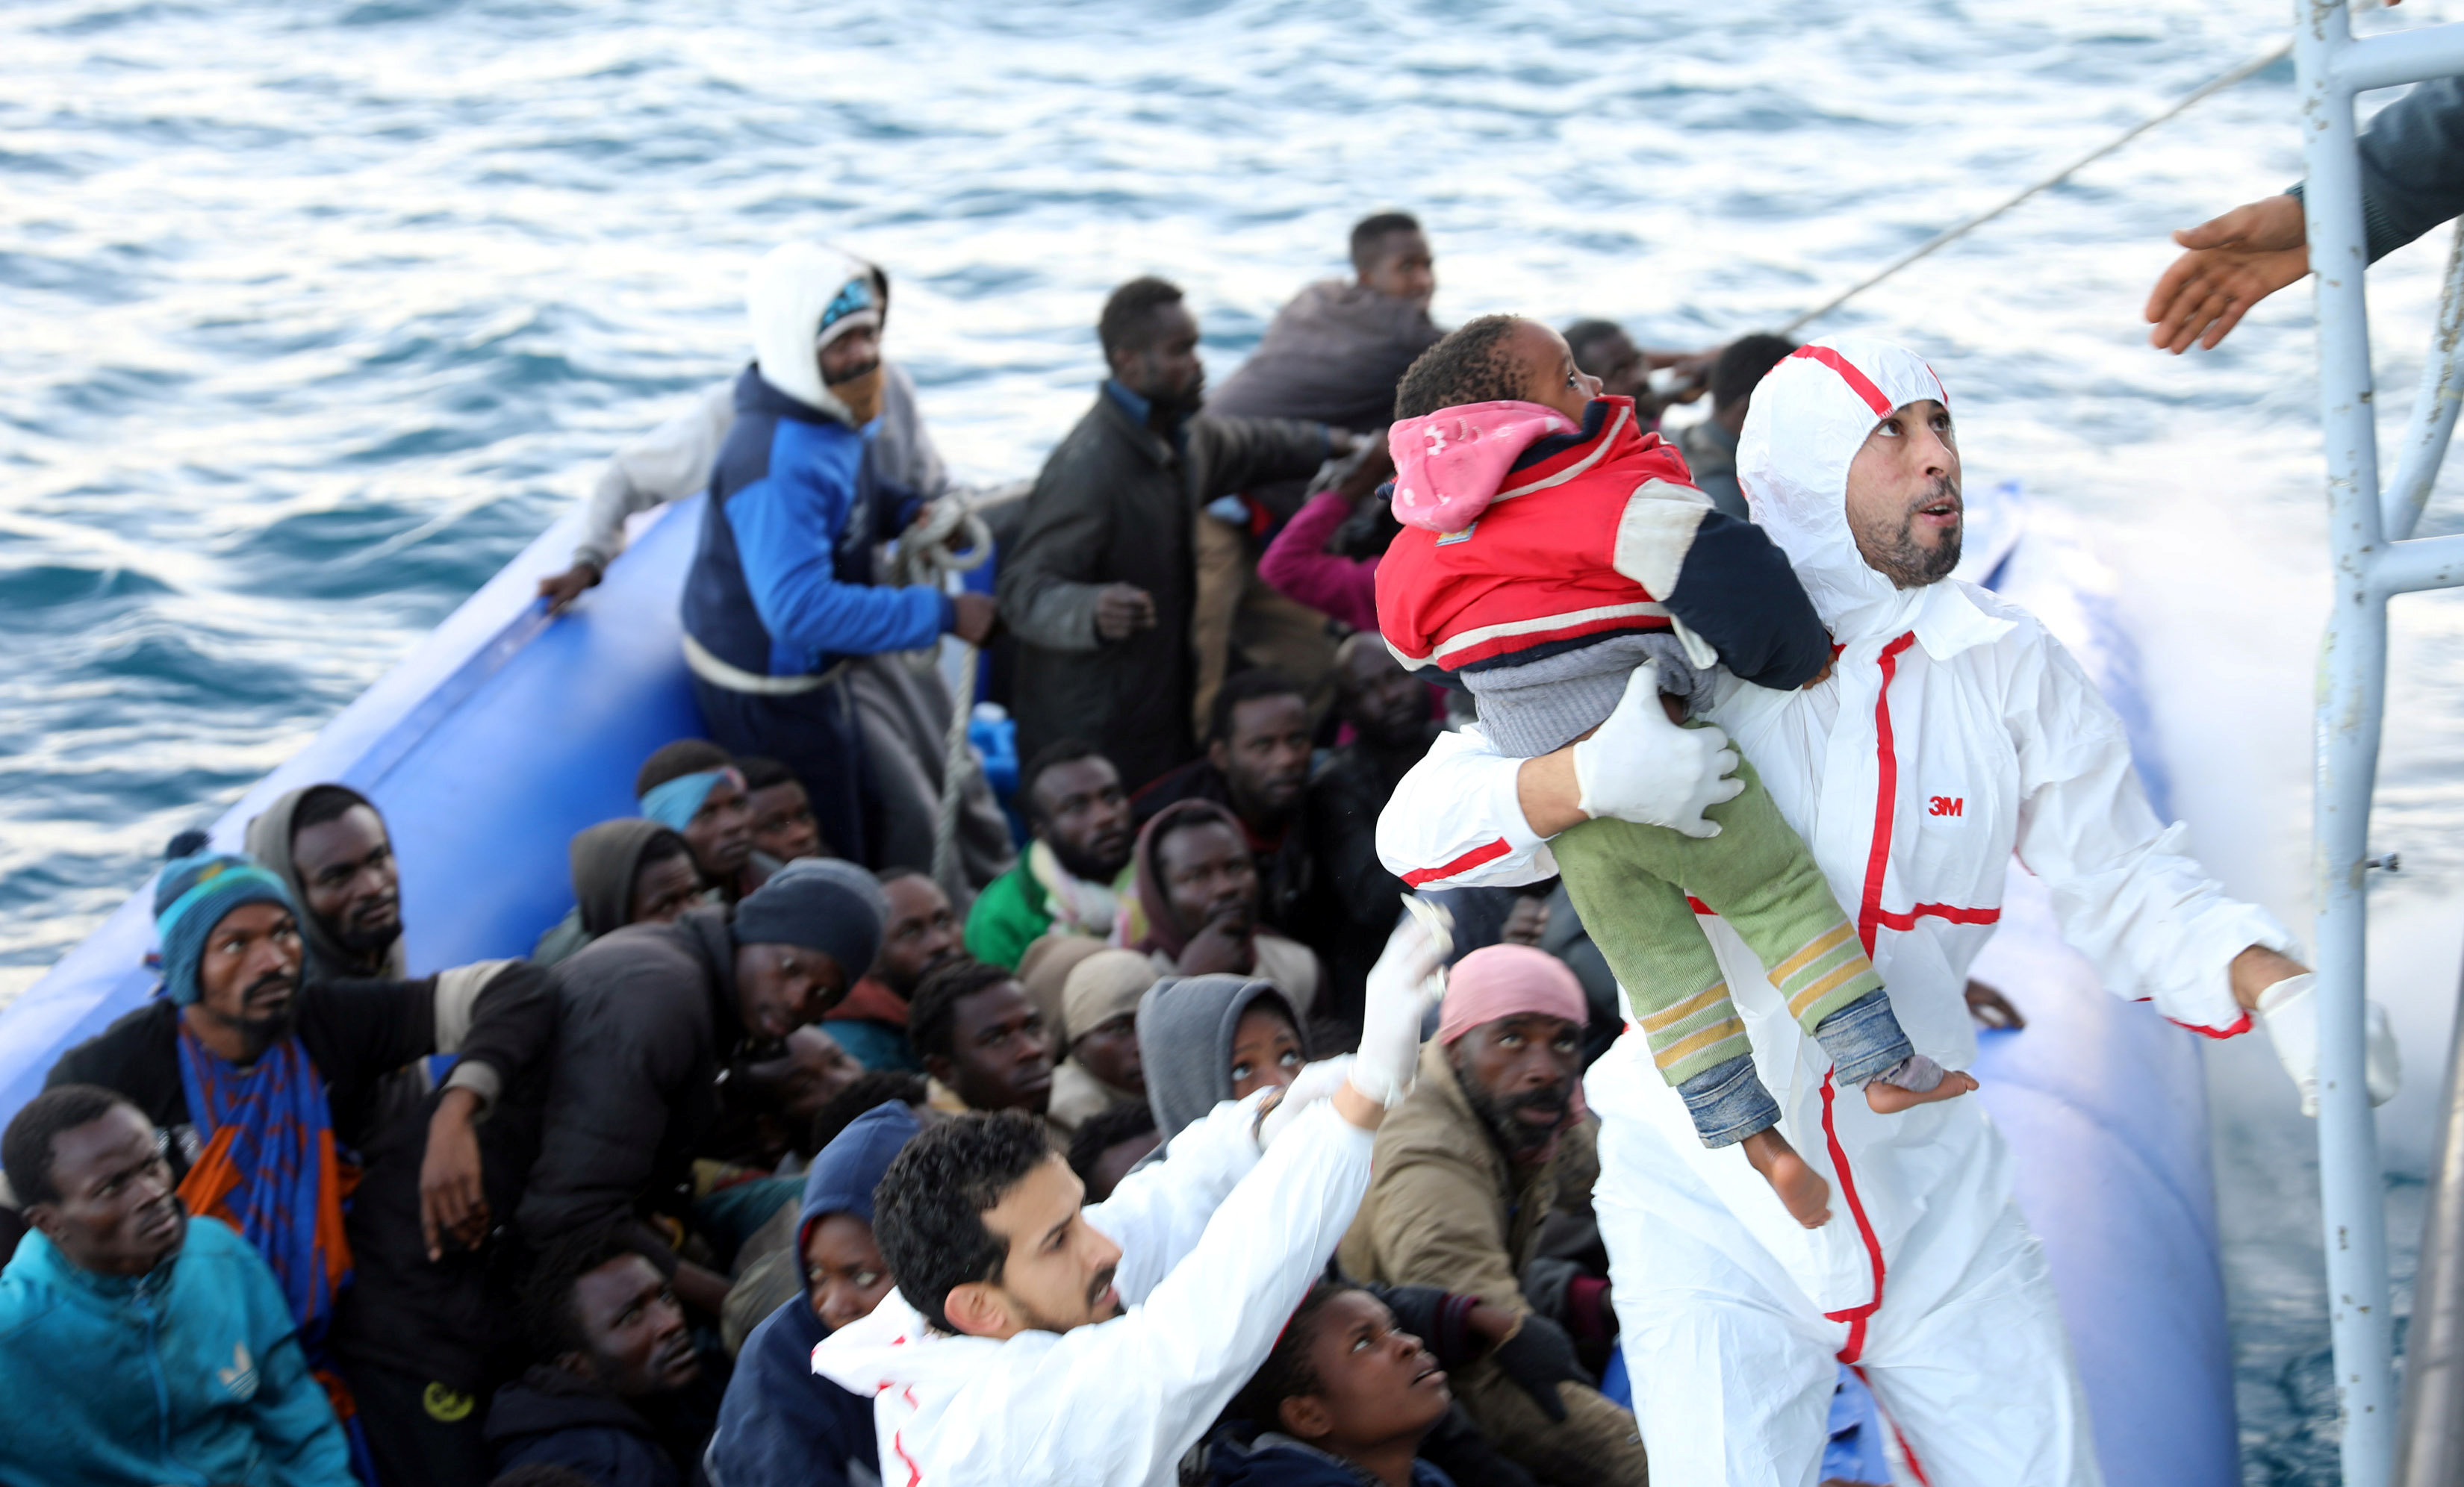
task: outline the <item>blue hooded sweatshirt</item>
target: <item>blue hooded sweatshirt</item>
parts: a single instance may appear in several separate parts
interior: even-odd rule
[[[871,1403],[813,1373],[811,1351],[830,1331],[799,1293],[753,1329],[739,1353],[704,1465],[713,1487],[836,1487],[876,1479],[879,1459]],[[892,1159],[921,1126],[913,1108],[896,1100],[874,1107],[847,1126],[816,1158],[806,1181],[796,1238],[799,1257],[812,1224],[830,1214],[847,1214],[872,1223],[874,1191]]]
[[[210,1218],[190,1217],[182,1246],[143,1278],[104,1277],[77,1268],[40,1233],[28,1234],[0,1278],[0,1399],[7,1400],[7,1426],[0,1429],[0,1483],[17,1487],[193,1484],[197,1487],[331,1487],[352,1481],[348,1446],[322,1389],[308,1373],[290,1309],[264,1260],[228,1227]]]

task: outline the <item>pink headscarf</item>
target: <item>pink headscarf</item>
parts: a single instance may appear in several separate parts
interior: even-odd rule
[[[1517,1016],[1537,1015],[1562,1018],[1581,1027],[1589,1021],[1589,1008],[1579,981],[1562,960],[1531,946],[1500,943],[1470,951],[1450,968],[1437,1035],[1440,1043],[1450,1046],[1477,1026]],[[1588,1113],[1580,1078],[1575,1079],[1567,1124],[1580,1121]]]
[[[1438,1040],[1450,1045],[1477,1026],[1519,1015],[1539,1015],[1562,1018],[1581,1026],[1588,1022],[1589,1011],[1579,980],[1560,959],[1533,947],[1499,943],[1471,951],[1451,967],[1441,1006]]]

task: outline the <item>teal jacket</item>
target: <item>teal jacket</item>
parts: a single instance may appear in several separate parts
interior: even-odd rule
[[[320,1386],[309,1375],[288,1309],[270,1268],[233,1231],[212,1218],[191,1217],[182,1248],[143,1278],[103,1277],[75,1268],[40,1232],[27,1235],[0,1279],[0,1394],[9,1419],[0,1432],[0,1483],[12,1486],[192,1484],[203,1487],[345,1487],[352,1481],[346,1441]]]

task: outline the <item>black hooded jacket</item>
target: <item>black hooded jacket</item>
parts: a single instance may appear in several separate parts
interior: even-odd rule
[[[517,1216],[527,1242],[539,1248],[574,1230],[637,1214],[679,1211],[693,1161],[719,1118],[716,1078],[743,1038],[734,973],[735,944],[726,908],[696,908],[672,925],[633,925],[605,936],[555,967],[551,974],[560,1020],[549,1074],[540,1149]]]

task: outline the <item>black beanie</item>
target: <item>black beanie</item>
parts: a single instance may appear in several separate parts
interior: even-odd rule
[[[784,944],[830,954],[850,983],[869,972],[877,953],[887,916],[887,900],[871,874],[852,864],[835,859],[799,859],[785,865],[737,906],[732,925],[737,944]]]

